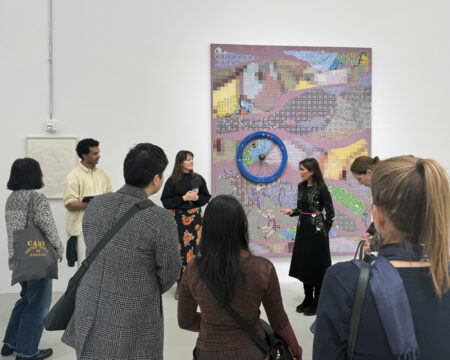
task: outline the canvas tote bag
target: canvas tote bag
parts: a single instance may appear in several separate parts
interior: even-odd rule
[[[13,234],[13,268],[11,285],[25,281],[37,279],[58,279],[58,256],[54,248],[48,241],[42,232],[33,224],[33,215],[35,211],[35,204],[36,194],[32,191],[28,206],[26,227],[22,230],[15,231]]]

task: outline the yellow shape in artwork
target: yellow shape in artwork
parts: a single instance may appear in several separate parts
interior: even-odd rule
[[[368,57],[367,53],[364,52],[360,54],[359,63],[359,64],[363,65],[367,65],[369,61],[369,57]]]
[[[222,86],[218,89],[213,91],[213,109],[216,109],[218,116],[226,116],[231,115],[236,112],[239,108],[238,96],[239,82],[237,79],[233,79]]]
[[[368,155],[368,144],[366,139],[362,139],[352,144],[343,148],[333,149],[328,152],[327,160],[325,166],[324,173],[324,177],[331,179],[339,180],[342,173],[342,169],[349,169],[351,165],[355,158],[364,155]]]
[[[238,100],[236,96],[231,97],[217,103],[217,114],[219,117],[228,116],[234,114],[239,109],[239,105]]]
[[[295,87],[295,90],[299,90],[306,89],[316,86],[310,81],[304,80],[300,80]]]

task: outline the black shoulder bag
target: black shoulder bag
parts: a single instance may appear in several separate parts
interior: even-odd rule
[[[366,256],[361,262],[361,266],[354,301],[352,308],[352,312],[350,322],[349,336],[347,350],[347,360],[353,360],[357,341],[360,323],[362,312],[367,290],[368,285],[370,277],[371,265],[371,256]]]
[[[276,336],[270,325],[264,320],[260,319],[260,322],[266,334],[266,339],[260,338],[254,328],[249,325],[247,321],[240,316],[232,307],[228,305],[224,308],[237,324],[266,355],[265,359],[276,360],[292,360],[292,356],[288,346],[284,341],[284,340]],[[215,293],[213,286],[207,278],[203,274],[199,266],[197,266],[200,277],[204,282],[211,293],[217,301],[218,297]]]
[[[75,308],[76,292],[81,279],[88,269],[90,265],[113,237],[133,216],[137,212],[155,205],[149,200],[143,200],[134,204],[112,227],[102,238],[83,262],[81,266],[69,281],[68,286],[65,292],[49,312],[44,321],[45,328],[49,331],[61,330],[65,330],[71,318]]]

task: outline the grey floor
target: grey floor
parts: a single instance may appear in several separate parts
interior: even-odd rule
[[[194,347],[197,334],[192,332],[182,330],[178,327],[176,318],[177,310],[177,302],[173,299],[174,288],[173,288],[163,295],[165,323],[165,332],[164,359],[168,360],[191,359],[192,350]],[[281,283],[281,289],[283,298],[284,306],[298,339],[303,349],[303,360],[310,360],[312,357],[312,344],[313,336],[308,329],[315,317],[306,317],[295,312],[295,308],[301,300],[302,292],[301,282],[295,283]],[[41,342],[41,348],[52,347],[54,351],[54,355],[50,359],[65,360],[76,360],[74,351],[60,341],[63,332],[44,332]],[[2,338],[14,303],[18,299],[18,294],[0,294],[0,326]],[[14,356],[1,358],[7,360],[14,359]],[[54,294],[54,300],[61,295],[59,294]]]

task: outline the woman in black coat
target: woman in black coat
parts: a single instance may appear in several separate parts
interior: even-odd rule
[[[328,233],[332,225],[334,216],[334,210],[331,196],[325,183],[317,160],[313,158],[306,158],[299,163],[299,171],[302,181],[298,186],[297,205],[295,209],[283,208],[282,212],[291,216],[299,216],[295,241],[290,268],[289,275],[298,279],[303,282],[305,297],[303,302],[297,306],[296,311],[305,315],[315,315],[322,282],[326,271],[331,264]]]

